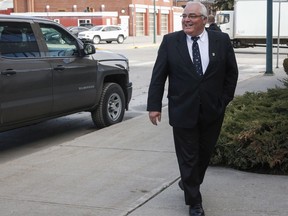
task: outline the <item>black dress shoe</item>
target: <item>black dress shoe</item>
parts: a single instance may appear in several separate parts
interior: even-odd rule
[[[189,211],[189,216],[205,216],[205,213],[203,209],[202,204],[196,204],[192,206],[190,206]]]
[[[184,190],[183,183],[181,179],[178,183],[178,187],[179,186],[181,190]]]

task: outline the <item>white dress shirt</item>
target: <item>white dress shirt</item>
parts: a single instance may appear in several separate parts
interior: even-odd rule
[[[199,48],[201,57],[201,59],[203,74],[204,74],[208,66],[209,62],[209,45],[208,34],[206,30],[205,30],[199,35],[198,44]],[[191,36],[187,35],[187,44],[190,56],[192,61],[193,61],[192,48],[193,41],[191,38]]]

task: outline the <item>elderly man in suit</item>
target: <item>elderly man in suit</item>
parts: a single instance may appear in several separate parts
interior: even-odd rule
[[[155,125],[161,121],[162,100],[165,83],[168,76],[168,95],[169,123],[173,128],[173,133],[176,152],[181,178],[179,185],[184,191],[185,203],[190,206],[189,211],[189,216],[200,216],[205,215],[202,205],[202,199],[200,191],[200,186],[202,182],[221,129],[224,116],[225,109],[229,102],[233,99],[238,77],[238,68],[233,48],[228,35],[224,33],[215,31],[208,31],[204,28],[207,22],[207,10],[205,6],[199,2],[188,2],[182,15],[182,26],[183,30],[165,35],[158,51],[158,55],[155,63],[149,88],[147,110],[149,114],[150,121]]]

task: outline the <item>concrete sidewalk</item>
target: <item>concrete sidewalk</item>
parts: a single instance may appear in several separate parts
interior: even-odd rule
[[[245,93],[246,91],[250,92],[265,91],[270,88],[281,87],[283,87],[283,83],[280,81],[284,79],[284,78],[288,78],[288,75],[285,73],[283,68],[275,68],[272,75],[267,75],[266,76],[264,72],[258,74],[254,72],[252,73],[248,73],[244,75],[239,75],[242,76],[240,80],[237,85],[235,94],[237,95],[241,95]],[[238,72],[241,73],[241,72],[242,71]]]
[[[99,130],[71,141],[20,157],[16,159],[0,164],[0,216],[6,216],[137,216],[183,216],[188,215],[188,208],[184,203],[183,193],[178,187],[179,173],[174,148],[171,128],[168,124],[167,108],[163,108],[163,120],[157,127],[150,124],[147,115],[142,115],[116,125]],[[288,216],[288,176],[265,175],[242,172],[231,169],[216,167],[209,167],[202,189],[203,203],[207,216]],[[282,85],[280,80],[287,76],[281,69],[277,69],[272,77],[260,75],[243,79],[238,83],[237,94],[242,94],[246,91],[260,91]]]
[[[261,175],[259,174],[247,173],[225,168],[215,167],[209,167],[202,188],[203,207],[207,216],[288,216],[288,199],[287,195],[288,187],[288,176],[283,176]],[[175,183],[159,194],[144,205],[140,207],[130,214],[130,216],[188,216],[188,207],[184,203],[183,193],[179,188],[177,183]]]
[[[202,188],[203,205],[207,216],[288,216],[288,176],[266,175],[243,172],[227,168],[215,167],[209,167]],[[146,203],[133,211],[130,216],[162,216],[188,215],[188,208],[184,203],[183,193],[178,186],[178,178],[170,186],[154,197]],[[269,88],[281,87],[283,78],[288,78],[282,69],[275,69],[273,76],[265,75],[258,75],[252,78],[247,79],[243,78],[238,84],[236,91],[236,95],[240,95],[248,91],[265,91]]]

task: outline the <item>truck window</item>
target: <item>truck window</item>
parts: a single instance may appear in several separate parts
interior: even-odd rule
[[[49,57],[70,57],[74,56],[78,53],[77,50],[77,43],[76,39],[67,32],[57,26],[48,24],[40,24],[40,28],[44,37],[44,39],[48,49],[48,52],[45,54]]]
[[[216,21],[217,25],[222,24],[229,23],[230,19],[230,14],[218,14],[216,17]]]
[[[39,48],[34,34],[30,24],[29,23],[21,22],[0,22],[0,53],[2,57],[19,58],[32,58],[39,57],[40,55]]]

